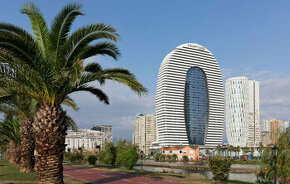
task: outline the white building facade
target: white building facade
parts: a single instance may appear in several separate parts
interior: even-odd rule
[[[99,150],[103,148],[106,142],[112,142],[112,126],[106,125],[105,125],[94,126],[99,128],[96,130],[85,129],[71,130],[67,130],[67,133],[65,141],[66,147],[66,151],[82,148],[86,150]]]
[[[221,73],[218,63],[211,52],[202,46],[194,43],[187,43],[179,46],[169,53],[162,62],[159,70],[157,86],[156,101],[156,113],[157,119],[158,141],[160,146],[183,145],[197,145],[216,146],[222,144],[222,140],[224,119],[224,98],[223,85]]]
[[[246,146],[252,147],[256,147],[260,145],[261,139],[260,121],[259,112],[259,82],[250,80],[246,77],[235,77],[227,80],[226,83],[226,131],[229,145],[245,147]]]

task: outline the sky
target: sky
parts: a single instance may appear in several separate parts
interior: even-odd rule
[[[138,80],[143,83],[149,91],[148,95],[140,97],[121,85],[108,81],[105,86],[100,87],[110,96],[110,105],[105,105],[89,94],[83,92],[70,95],[78,103],[80,110],[76,112],[66,108],[68,114],[72,116],[77,123],[79,128],[90,128],[96,124],[109,124],[113,126],[114,139],[125,139],[130,140],[134,129],[134,122],[137,114],[155,114],[155,99],[158,70],[162,59],[174,48],[184,43],[197,43],[205,47],[212,52],[221,68],[224,81],[230,77],[241,76],[246,76],[250,79],[260,81],[260,113],[261,119],[272,118],[286,120],[290,120],[290,72],[290,1],[286,0],[273,1],[269,0],[237,0],[233,1],[223,0],[193,0],[185,0],[181,1],[167,0],[127,1],[109,0],[103,1],[95,0],[67,1],[52,0],[48,1],[33,1],[42,11],[49,24],[64,5],[69,2],[78,2],[82,4],[85,15],[78,18],[73,25],[72,31],[87,24],[100,22],[112,25],[116,28],[121,36],[121,40],[118,44],[122,54],[119,60],[115,61],[108,57],[98,56],[88,59],[101,63],[103,67],[125,67],[135,74]],[[16,1],[2,1],[0,8],[0,21],[12,23],[31,31],[30,23],[26,15],[20,14],[20,9],[26,1],[18,0]]]

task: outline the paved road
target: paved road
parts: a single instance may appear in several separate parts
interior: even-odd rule
[[[75,179],[83,181],[90,184],[181,184],[179,183],[174,181],[168,180],[161,180],[149,178],[148,177],[138,176],[131,174],[123,174],[125,173],[107,171],[88,168],[76,166],[64,165],[64,174],[65,176],[69,176]]]

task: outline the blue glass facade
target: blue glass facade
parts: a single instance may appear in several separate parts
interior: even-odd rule
[[[205,136],[208,119],[208,94],[207,83],[205,74],[201,68],[197,67],[193,67],[188,70],[186,77],[185,90],[185,110],[185,120],[186,128],[189,144],[194,144],[203,145],[204,143]]]

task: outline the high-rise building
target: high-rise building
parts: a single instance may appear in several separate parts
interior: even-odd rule
[[[138,115],[136,120],[135,127],[134,140],[133,142],[138,146],[139,150],[145,152],[143,153],[147,155],[150,154],[150,147],[152,143],[152,142],[156,141],[157,137],[156,132],[156,116],[154,115],[145,115],[142,114]]]
[[[202,46],[194,43],[189,43],[178,46],[166,56],[162,62],[159,70],[157,87],[156,102],[157,127],[158,131],[158,141],[160,146],[183,145],[197,145],[216,146],[222,144],[222,140],[224,119],[224,98],[222,78],[219,66],[211,52]]]
[[[272,121],[276,121],[273,119],[264,119],[263,121],[262,119],[261,130],[261,141],[263,145],[263,146],[267,147],[266,146],[272,143],[271,136],[271,128],[270,124]]]
[[[103,148],[106,142],[112,142],[112,126],[108,125],[97,125],[99,126],[94,126],[91,130],[87,129],[69,130],[67,130],[67,133],[65,141],[66,145],[66,151],[76,149],[83,148],[86,150],[99,150]]]
[[[259,82],[250,80],[246,77],[235,77],[227,80],[226,83],[226,130],[228,142],[230,145],[237,146],[243,146],[255,147],[260,145],[261,139],[260,121],[259,112]]]
[[[280,127],[283,121],[281,120],[274,120],[276,121],[271,121],[270,124],[270,130],[271,140],[271,144],[275,144],[277,142],[279,135],[279,125]]]
[[[262,126],[261,137],[262,143],[265,147],[266,146],[270,144],[275,144],[279,137],[280,133],[286,131],[289,126],[289,122],[287,121],[271,119],[266,119],[262,121]]]

